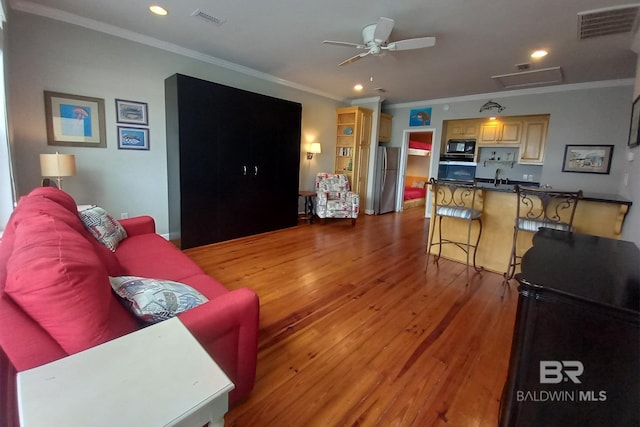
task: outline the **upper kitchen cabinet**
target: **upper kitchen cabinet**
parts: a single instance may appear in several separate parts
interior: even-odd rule
[[[392,116],[388,114],[384,113],[380,113],[379,126],[379,131],[378,138],[379,142],[390,142],[391,140],[392,120]]]
[[[478,120],[453,120],[447,122],[446,140],[453,139],[474,139],[478,137],[478,133],[480,121]]]
[[[523,124],[522,140],[519,152],[519,163],[524,164],[542,164],[544,159],[544,155],[547,139],[547,135],[549,119],[549,115],[531,116],[525,118]]]
[[[478,141],[478,145],[519,145],[521,142],[523,125],[523,121],[518,118],[500,118],[502,119],[491,120],[481,123],[480,128],[480,133]]]

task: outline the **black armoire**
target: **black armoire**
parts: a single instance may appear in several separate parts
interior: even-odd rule
[[[169,216],[170,239],[180,241],[180,247],[184,249],[297,225],[301,122],[301,104],[243,90],[183,75],[177,74],[165,79]]]

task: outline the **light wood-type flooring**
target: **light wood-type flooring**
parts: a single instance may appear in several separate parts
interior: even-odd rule
[[[465,266],[442,259],[438,268],[431,263],[425,275],[425,252],[428,224],[423,208],[378,216],[360,215],[354,228],[348,220],[328,220],[325,225],[303,223],[293,228],[187,250],[187,254],[228,288],[250,287],[258,293],[261,305],[259,347],[256,385],[249,398],[229,411],[225,418],[226,426],[250,427],[347,426],[496,426],[501,392],[506,376],[518,294],[513,286],[501,300],[501,276],[487,271],[473,275],[469,286],[465,285]]]

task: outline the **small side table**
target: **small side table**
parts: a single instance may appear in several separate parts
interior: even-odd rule
[[[304,207],[304,216],[301,217],[301,219],[308,220],[312,223],[314,222],[315,211],[314,208],[314,199],[316,196],[316,192],[312,191],[308,191],[300,190],[298,195],[305,198]]]
[[[103,344],[36,368],[18,373],[17,377],[20,424],[25,427],[46,425],[72,427],[77,426],[122,426],[155,427],[162,426],[199,427],[204,425],[224,427],[224,415],[228,409],[228,392],[234,388],[233,384],[177,317],[173,318]]]

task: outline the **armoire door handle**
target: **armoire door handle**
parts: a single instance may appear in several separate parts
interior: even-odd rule
[[[254,165],[254,176],[257,176],[258,174],[258,169],[257,165]]]

